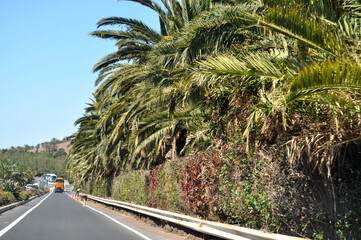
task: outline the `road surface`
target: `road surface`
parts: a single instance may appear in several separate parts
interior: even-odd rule
[[[0,214],[0,240],[29,239],[40,240],[44,239],[61,240],[70,240],[74,239],[78,240],[87,239],[101,240],[122,239],[126,240],[163,239],[170,239],[163,236],[154,234],[154,232],[147,232],[147,229],[135,229],[130,226],[126,226],[126,221],[121,222],[110,216],[106,216],[96,209],[88,206],[84,207],[82,203],[78,202],[65,192],[61,194],[52,192],[9,211]],[[53,184],[49,183],[49,187],[53,187]]]

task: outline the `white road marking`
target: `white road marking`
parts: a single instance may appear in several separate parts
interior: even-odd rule
[[[0,237],[1,237],[8,231],[12,228],[18,223],[27,215],[36,208],[51,195],[51,191],[47,196],[36,205],[30,209],[6,227],[0,231]]]
[[[85,206],[92,210],[98,213],[103,215],[111,220],[116,223],[129,230],[146,240],[152,240],[152,239],[133,229],[124,224],[109,216],[104,213],[93,208],[89,206]],[[84,203],[80,201],[79,201],[82,205]],[[70,197],[71,197],[68,193],[67,195]]]

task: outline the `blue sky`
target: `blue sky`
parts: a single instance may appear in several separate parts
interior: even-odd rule
[[[28,145],[34,146],[45,141],[49,141],[53,138],[61,139],[74,133],[77,129],[74,125],[75,121],[82,116],[87,103],[91,103],[92,94],[95,90],[94,82],[97,76],[91,70],[94,64],[107,54],[116,51],[113,41],[97,39],[88,34],[96,29],[96,22],[105,17],[117,16],[139,19],[156,30],[158,27],[156,14],[145,7],[132,2],[112,0],[0,0],[0,27],[1,31],[0,42],[0,81],[1,85],[0,104],[0,149]]]

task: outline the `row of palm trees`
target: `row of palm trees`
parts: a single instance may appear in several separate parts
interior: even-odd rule
[[[21,186],[23,186],[28,183],[32,182],[33,178],[33,176],[32,172],[28,170],[25,166],[14,163],[6,159],[3,159],[0,163],[0,189],[2,184],[6,182],[4,181],[13,181],[20,185]]]
[[[87,107],[84,116],[75,122],[80,127],[73,137],[71,151],[67,161],[67,168],[71,176],[81,182],[118,173],[122,167],[149,168],[164,161],[167,156],[174,157],[219,146],[228,142],[232,134],[239,130],[244,141],[244,147],[248,154],[254,153],[257,146],[284,137],[291,161],[297,161],[306,155],[309,162],[322,171],[327,170],[336,156],[334,145],[357,139],[360,132],[360,89],[361,85],[360,48],[360,5],[358,0],[317,0],[223,0],[163,0],[161,5],[151,0],[131,0],[158,13],[160,32],[137,20],[119,17],[104,18],[98,22],[98,28],[119,26],[123,30],[97,30],[90,34],[96,37],[115,40],[118,50],[105,56],[94,66],[93,71],[98,73],[94,102]],[[328,122],[322,127],[314,127],[318,122]]]

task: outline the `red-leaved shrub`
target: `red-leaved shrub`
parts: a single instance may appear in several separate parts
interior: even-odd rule
[[[148,187],[150,197],[149,201],[147,205],[149,207],[155,207],[156,205],[156,198],[158,197],[156,193],[159,183],[158,176],[159,166],[156,167],[156,168],[150,171],[149,178],[149,189]]]
[[[189,156],[185,168],[183,178],[181,183],[182,189],[184,196],[184,200],[189,208],[196,214],[209,219],[214,219],[216,216],[213,210],[216,205],[216,199],[214,199],[218,190],[217,188],[219,180],[218,174],[220,166],[222,161],[221,154],[215,151],[210,152],[201,153]]]

